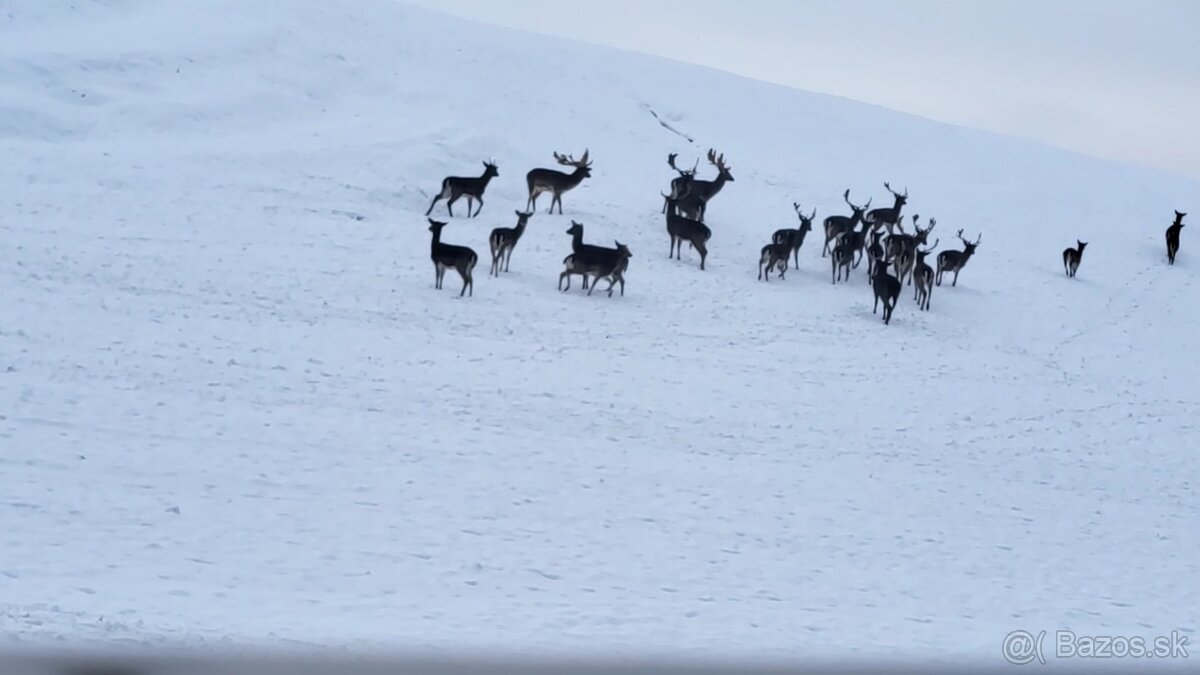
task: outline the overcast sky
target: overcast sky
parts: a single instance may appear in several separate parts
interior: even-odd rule
[[[403,2],[488,22],[664,56],[800,88],[840,95],[939,120],[1025,137],[1103,157],[1126,160],[1200,177],[1200,0],[407,0]]]

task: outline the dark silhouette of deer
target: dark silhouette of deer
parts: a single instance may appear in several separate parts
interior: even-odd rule
[[[670,237],[670,248],[669,257],[681,260],[682,243],[686,241],[700,254],[700,269],[704,271],[707,254],[706,242],[711,238],[711,230],[701,222],[676,213],[677,200],[671,199],[668,195],[663,195],[668,201],[668,211],[666,215],[666,224],[668,233]]]
[[[675,162],[678,153],[671,153],[668,157],[668,163],[679,175],[671,181],[671,189],[670,194],[672,199],[680,199],[691,190],[691,184],[697,171],[699,159],[697,159],[696,164],[692,169],[682,169],[678,168]],[[664,200],[662,213],[666,213],[669,206],[668,202]]]
[[[503,271],[507,272],[512,251],[524,233],[529,219],[534,213],[515,211],[518,221],[515,227],[511,228],[500,227],[493,229],[489,237],[489,241],[492,257],[492,264],[489,276],[499,276],[501,263],[503,262]]]
[[[1168,227],[1165,234],[1166,239],[1169,264],[1173,265],[1180,246],[1180,237],[1181,231],[1184,226],[1183,217],[1187,215],[1186,212],[1180,212],[1175,210],[1175,220],[1172,225]]]
[[[725,163],[723,154],[717,155],[714,150],[710,148],[707,155],[708,161],[718,169],[718,175],[716,179],[712,180],[689,179],[688,191],[675,199],[675,207],[681,215],[700,222],[704,221],[708,202],[719,193],[727,182],[735,182],[730,170]],[[669,201],[667,205],[668,212],[672,211],[672,205]]]
[[[868,248],[866,253],[868,260],[868,284],[874,277],[874,269],[884,257],[885,251],[881,241],[883,235],[882,231],[871,232],[871,243]]]
[[[586,149],[579,161],[570,156],[564,156],[554,151],[553,155],[560,165],[575,167],[574,171],[568,174],[557,170],[542,168],[535,168],[527,173],[528,200],[526,210],[533,213],[536,209],[536,199],[542,192],[550,192],[553,196],[548,213],[553,213],[554,204],[558,204],[560,214],[562,214],[561,194],[577,187],[585,178],[591,177],[590,168],[589,153]]]
[[[624,273],[628,267],[628,260],[632,255],[628,247],[618,241],[614,241],[615,248],[605,250],[605,255],[574,254],[574,265],[582,268],[585,274],[589,274],[594,277],[591,286],[588,290],[589,297],[602,279],[608,278],[609,282],[607,290],[608,296],[612,297],[614,285],[619,283],[623,297],[625,284]]]
[[[918,213],[912,216],[915,234],[908,234],[903,231],[903,216],[897,221],[896,226],[900,231],[887,239],[887,249],[885,253],[888,257],[896,260],[900,280],[903,284],[907,275],[909,285],[913,283],[911,272],[915,261],[917,249],[927,243],[927,238],[936,226],[936,218],[930,218],[930,227],[922,229],[919,224],[920,217]]]
[[[468,247],[441,243],[441,231],[448,223],[436,221],[430,218],[430,225],[429,229],[432,233],[431,252],[431,258],[435,267],[435,288],[441,289],[444,275],[446,268],[454,267],[464,282],[460,297],[470,289],[470,293],[473,297],[473,270],[477,262],[477,254]]]
[[[913,274],[915,290],[914,298],[917,302],[919,309],[927,311],[929,309],[930,301],[935,275],[933,268],[926,261],[926,257],[936,248],[938,240],[933,245],[923,249],[917,248],[915,268]]]
[[[769,276],[772,269],[778,269],[780,279],[784,281],[786,271],[788,267],[788,261],[791,255],[791,248],[789,242],[777,243],[773,242],[762,247],[760,255],[758,280],[769,281]]]
[[[811,215],[805,216],[802,211],[799,203],[794,202],[793,207],[801,223],[796,229],[788,228],[780,229],[774,232],[772,238],[772,244],[786,244],[791,252],[795,259],[795,265],[798,269],[798,253],[807,235],[812,229],[812,222],[815,217],[816,211],[815,206]]]
[[[903,194],[898,193],[892,190],[889,183],[885,181],[884,186],[894,196],[894,203],[892,207],[883,207],[872,210],[863,217],[865,221],[874,231],[882,227],[886,228],[889,236],[893,233],[895,225],[899,222],[902,208],[907,203],[908,193],[906,187]]]
[[[468,201],[468,218],[477,216],[483,205],[483,195],[486,188],[491,179],[498,176],[498,168],[492,161],[483,162],[485,168],[484,173],[478,177],[462,177],[452,176],[444,179],[439,193],[435,195],[425,215],[429,215],[439,200],[446,199],[449,216],[453,217],[452,206],[460,197],[466,196]],[[471,210],[473,201],[478,201],[479,205],[473,216]]]
[[[959,273],[973,255],[981,239],[981,233],[974,242],[967,241],[962,235],[963,230],[959,229],[957,235],[964,245],[964,250],[960,251],[950,250],[942,251],[937,257],[936,285],[941,286],[944,272],[953,272],[955,277],[951,286],[956,286],[957,277]]]
[[[853,242],[849,241],[847,237],[842,237],[834,248],[831,257],[831,271],[832,283],[835,284],[842,279],[842,272],[844,271],[846,280],[849,280],[852,266],[855,254],[855,248]]]
[[[1078,268],[1081,262],[1082,256],[1087,243],[1077,239],[1077,247],[1073,248],[1069,247],[1063,250],[1062,255],[1065,273],[1069,277],[1075,277]]]
[[[852,210],[852,216],[833,215],[826,218],[823,223],[825,236],[825,241],[822,253],[823,258],[831,249],[831,243],[835,243],[844,233],[854,230],[863,220],[866,210],[870,207],[871,199],[863,206],[854,205],[849,199],[850,190],[848,189],[843,193],[843,198]]]
[[[901,284],[898,278],[888,273],[887,269],[891,261],[881,261],[875,268],[875,273],[872,279],[872,286],[875,298],[873,313],[877,313],[880,301],[884,303],[883,320],[885,325],[889,325],[896,304],[901,290]]]
[[[560,275],[559,286],[565,280],[569,291],[569,275],[578,274],[583,277],[583,289],[589,289],[588,275],[593,276],[592,287],[602,276],[610,277],[610,291],[613,283],[619,281],[622,285],[622,295],[624,282],[623,275],[628,263],[627,259],[631,256],[625,248],[624,262],[622,262],[622,245],[618,243],[617,248],[602,247],[583,243],[584,227],[580,222],[572,221],[571,227],[565,233],[572,235],[572,247],[573,253],[564,259],[564,270]]]

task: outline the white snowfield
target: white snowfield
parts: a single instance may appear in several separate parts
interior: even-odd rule
[[[1004,634],[1017,629],[1151,637],[1195,630],[1200,613],[1198,472],[1200,225],[1185,227],[1177,265],[1167,266],[1163,234],[1176,208],[1200,219],[1200,184],[1175,177],[668,61],[473,24],[382,0],[74,0],[18,0],[0,9],[0,619],[1,643],[275,644],[597,654],[967,656],[997,663]],[[889,206],[884,180],[911,195],[905,213],[937,218],[938,250],[961,247],[954,232],[983,241],[956,284],[935,288],[930,312],[918,312],[906,285],[890,326],[873,313],[865,260],[848,283],[833,285],[814,230],[785,281],[756,282],[759,249],[775,229],[796,224],[794,201],[824,217],[849,212],[840,195]],[[710,257],[703,273],[692,250],[670,261],[661,196],[673,175],[667,153],[690,165],[711,147],[724,154],[735,178],[709,205]],[[453,270],[436,292],[425,210],[445,175],[478,176],[489,158],[500,168],[474,221],[461,199],[443,237],[478,251],[474,296],[461,299]],[[564,215],[546,215],[546,194],[501,279],[488,278],[487,234],[526,206],[525,172],[590,149],[593,176],[563,198]],[[554,289],[575,219],[591,244],[627,243],[633,253],[624,297]],[[1079,238],[1089,243],[1076,279],[1065,278],[1060,253]]]

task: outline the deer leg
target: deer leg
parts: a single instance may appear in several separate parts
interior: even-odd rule
[[[700,242],[695,242],[695,249],[699,252],[700,256],[700,269],[705,271],[705,263],[707,254],[707,250],[704,244]]]
[[[442,193],[439,192],[438,194],[434,196],[432,201],[425,215],[428,216],[432,211],[436,205],[437,202],[442,199]]]
[[[475,198],[478,205],[475,212],[471,217],[477,217],[483,206],[483,202],[482,195]]]

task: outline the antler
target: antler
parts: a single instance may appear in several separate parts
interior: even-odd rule
[[[815,206],[811,214],[808,219],[810,221],[814,219],[816,214],[816,207]]]
[[[967,241],[963,236],[963,229],[959,229],[957,232],[956,236],[965,243],[967,243]]]
[[[572,155],[568,155],[564,156],[556,152],[553,153],[556,160],[563,165],[573,166],[579,168],[590,166],[590,162],[588,160],[588,150],[585,149],[585,152],[580,160],[575,160]]]
[[[719,169],[722,170],[729,170],[725,163],[723,152],[718,156],[714,149],[710,148],[707,155],[708,161]]]
[[[928,246],[921,252],[927,255],[933,251],[939,243],[940,239],[937,239],[933,244]]]
[[[981,232],[975,241],[974,244],[976,246],[980,245],[982,234]]]
[[[794,209],[798,215],[802,215],[801,210],[801,205],[797,202],[793,202],[793,205]]]
[[[668,162],[670,167],[678,172],[682,173],[675,164],[675,160],[677,156],[677,153],[670,153],[668,157]]]

